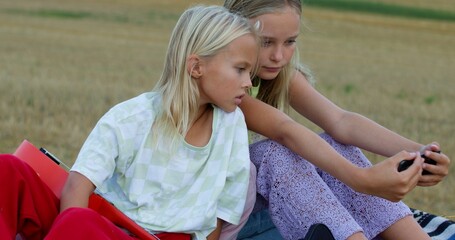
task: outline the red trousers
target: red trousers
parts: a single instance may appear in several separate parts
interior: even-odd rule
[[[58,240],[62,239],[69,240],[94,239],[99,240],[137,240],[139,239],[129,235],[106,218],[93,210],[88,208],[69,208],[61,213],[55,220],[54,224],[49,233],[44,240]],[[160,233],[156,235],[158,240],[191,240],[191,235],[178,233]]]
[[[12,155],[6,154],[0,154],[0,181],[2,186],[0,192],[0,239],[5,240],[15,239],[16,234],[19,233],[26,239],[35,240],[40,240],[44,238],[50,229],[54,220],[59,212],[59,200],[49,188],[41,180],[32,168],[26,163]]]
[[[45,239],[48,240],[58,240],[62,239],[69,240],[94,239],[107,240],[137,240],[137,238],[130,236],[111,222],[93,210],[88,208],[69,208],[61,213],[55,220],[54,225]]]
[[[91,209],[85,208],[70,208],[63,212],[59,216],[59,200],[29,165],[12,155],[6,154],[0,154],[0,182],[2,185],[0,192],[0,240],[14,240],[19,233],[23,239],[32,240],[39,240],[43,239],[50,240],[58,239],[77,240],[83,239],[130,240],[137,240],[137,238],[130,236],[107,219]],[[191,235],[174,233],[163,233],[156,236],[163,240],[189,240]]]

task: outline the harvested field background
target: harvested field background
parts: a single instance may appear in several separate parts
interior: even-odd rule
[[[134,0],[62,1],[3,0],[0,6],[0,153],[13,152],[23,139],[27,139],[39,147],[44,146],[71,166],[86,137],[100,116],[115,104],[152,88],[159,76],[170,33],[181,12],[187,7],[195,3],[221,4],[221,1]],[[340,0],[328,5],[316,4],[312,1],[305,1],[304,16],[304,25],[299,43],[302,60],[312,67],[318,80],[315,87],[339,105],[347,109],[360,113],[405,136],[423,143],[428,143],[435,140],[440,142],[443,151],[454,160],[455,154],[455,90],[455,22],[453,18],[455,10],[452,0],[382,0],[370,1]],[[455,211],[455,168],[453,163],[450,176],[439,185],[429,188],[416,188],[404,201],[412,207],[453,218]],[[379,3],[385,9],[411,9],[412,15],[398,13],[388,14],[381,10],[358,7],[358,5]],[[316,131],[320,131],[317,127],[297,116],[298,120]],[[444,17],[425,17],[419,9],[426,9],[434,16]],[[379,161],[384,158],[368,154],[372,161]]]

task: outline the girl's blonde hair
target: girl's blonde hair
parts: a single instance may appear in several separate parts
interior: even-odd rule
[[[194,54],[202,58],[214,56],[235,39],[247,34],[251,34],[255,37],[257,36],[256,32],[247,19],[238,15],[231,13],[226,9],[220,6],[205,6],[199,5],[188,9],[182,14],[172,32],[167,51],[162,74],[154,89],[162,94],[162,110],[157,117],[153,127],[156,130],[160,132],[160,137],[166,136],[173,144],[178,136],[185,136],[199,108],[199,92],[197,84],[192,78],[188,70],[187,59],[190,55]]]
[[[256,98],[281,110],[287,111],[289,104],[289,87],[291,79],[296,70],[302,73],[310,82],[314,81],[312,73],[308,67],[300,63],[298,48],[296,49],[290,62],[279,73],[275,80],[271,81],[263,81],[258,77],[253,78],[253,86],[259,86]],[[290,7],[296,11],[300,15],[302,15],[302,7],[301,0],[225,0],[224,6],[232,12],[243,16],[250,19],[264,14],[273,13],[283,9],[286,7]]]

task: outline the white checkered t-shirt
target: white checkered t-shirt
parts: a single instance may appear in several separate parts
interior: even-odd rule
[[[238,107],[233,113],[227,113],[214,106],[211,140],[205,147],[196,147],[188,144],[182,139],[177,148],[172,151],[163,146],[159,149],[152,148],[152,125],[161,105],[161,98],[159,94],[150,92],[121,103],[114,107],[100,119],[84,144],[71,171],[79,172],[91,180],[101,194],[123,212],[147,230],[155,232],[179,232],[192,233],[196,239],[204,239],[216,227],[216,218],[220,218],[233,224],[238,224],[244,207],[249,178],[249,158],[247,132],[243,114]]]

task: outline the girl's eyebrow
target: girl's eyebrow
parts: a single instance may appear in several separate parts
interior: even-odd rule
[[[275,40],[273,39],[277,39],[278,38],[268,36],[266,35],[261,35],[261,38]],[[291,36],[286,39],[289,39],[298,38],[299,34],[299,33],[296,34]]]

